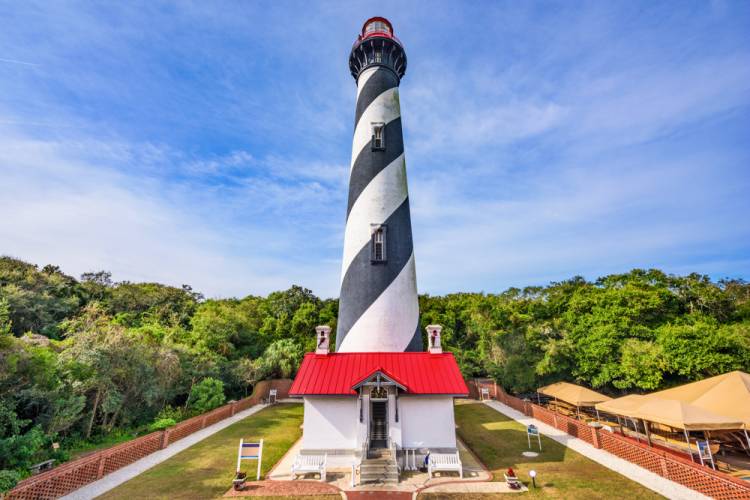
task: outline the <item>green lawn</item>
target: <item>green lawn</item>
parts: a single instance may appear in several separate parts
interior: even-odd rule
[[[542,453],[536,458],[524,458],[521,453],[528,450],[525,426],[480,403],[461,401],[455,407],[459,436],[479,457],[492,472],[495,480],[503,481],[503,472],[512,467],[519,477],[531,488],[528,472],[532,469],[537,470],[537,489],[531,489],[530,494],[546,497],[573,499],[603,499],[616,498],[641,499],[662,498],[655,493],[548,438],[542,437]],[[470,496],[434,494],[419,496],[431,499],[464,499]],[[470,498],[488,498],[492,495],[475,495]]]
[[[239,439],[253,440],[264,439],[262,474],[266,474],[301,435],[300,427],[303,417],[303,404],[280,404],[265,409],[222,430],[103,495],[98,498],[131,500],[142,499],[206,499],[220,497],[230,488],[236,464]],[[253,462],[248,461],[243,463],[243,470],[254,469]],[[255,475],[248,474],[253,480]]]
[[[528,471],[533,468],[538,472],[537,483],[539,487],[529,493],[540,496],[570,499],[625,498],[632,499],[661,498],[653,492],[594,462],[548,438],[542,437],[543,452],[537,458],[525,458],[520,454],[528,449],[524,426],[480,403],[461,401],[455,407],[459,435],[492,471],[496,480],[503,480],[503,472],[511,466],[528,485]],[[219,497],[230,488],[236,461],[236,450],[240,438],[265,440],[262,474],[266,474],[300,436],[304,405],[280,404],[263,410],[215,434],[107,493],[99,498],[132,500],[139,499],[206,499]],[[455,495],[427,494],[419,498],[446,499],[489,498],[493,495]],[[330,500],[336,496],[322,496]]]

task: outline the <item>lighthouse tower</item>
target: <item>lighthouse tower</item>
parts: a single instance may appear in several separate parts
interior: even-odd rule
[[[414,256],[399,98],[399,83],[406,70],[406,54],[389,21],[381,17],[374,17],[366,21],[349,57],[350,70],[357,84],[357,96],[342,269],[340,299],[336,346],[337,352],[391,352],[418,351],[422,349]]]
[[[300,455],[312,455],[324,461],[327,467],[340,467],[349,471],[353,463],[360,464],[359,481],[386,484],[398,482],[398,463],[411,454],[412,464],[428,462],[433,453],[458,455],[454,414],[454,397],[467,397],[468,390],[453,354],[442,350],[441,325],[428,325],[429,350],[422,350],[414,256],[399,101],[399,83],[406,70],[406,55],[400,42],[394,35],[392,25],[382,17],[368,19],[350,53],[349,68],[358,85],[342,272],[336,352],[329,352],[330,327],[323,325],[316,328],[317,342],[315,351],[306,354],[288,395],[304,399],[304,424]]]

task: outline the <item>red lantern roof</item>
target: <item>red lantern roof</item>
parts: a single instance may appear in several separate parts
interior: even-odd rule
[[[368,377],[380,371],[403,387],[406,394],[419,395],[439,395],[468,396],[468,389],[452,353],[433,354],[426,352],[376,352],[372,353],[334,353],[322,355],[311,353],[306,354],[298,373],[289,392],[290,396],[323,395],[357,395],[353,387]]]

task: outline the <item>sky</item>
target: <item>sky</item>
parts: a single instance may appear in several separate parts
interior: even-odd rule
[[[348,69],[348,53],[365,19],[377,15],[389,17],[408,54],[408,67],[400,89],[419,292],[433,294],[466,291],[498,292],[512,286],[542,285],[580,275],[590,279],[635,268],[660,268],[669,273],[750,279],[750,3],[713,1],[472,2],[146,1],[142,2],[0,1],[0,253],[38,264],[56,264],[73,277],[92,270],[111,270],[114,279],[190,285],[210,298],[264,294],[299,283],[325,298],[338,296],[356,88]]]

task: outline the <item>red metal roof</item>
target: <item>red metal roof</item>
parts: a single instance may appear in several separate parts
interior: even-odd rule
[[[294,396],[313,395],[357,395],[352,387],[379,370],[406,387],[406,394],[425,395],[449,395],[464,396],[468,395],[468,390],[454,357],[451,353],[432,354],[427,352],[378,352],[374,353],[333,353],[325,355],[306,354],[289,393]]]

